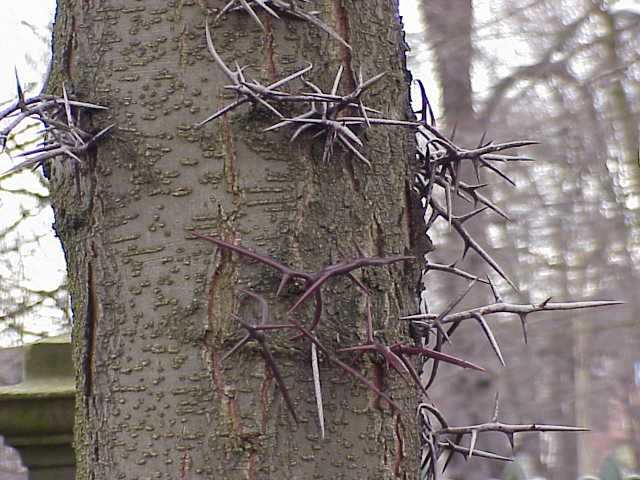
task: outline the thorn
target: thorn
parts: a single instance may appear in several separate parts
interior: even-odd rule
[[[26,107],[26,101],[25,103],[24,93],[22,88],[20,82],[17,70],[17,66],[14,70],[15,75],[17,92],[19,105],[21,109],[25,107]]]
[[[477,430],[473,430],[472,429],[470,442],[468,452],[466,456],[466,460],[467,459],[473,455],[475,447],[477,440],[478,432]]]
[[[450,464],[450,463],[454,456],[455,450],[451,449],[444,465],[443,464],[442,472],[444,473],[446,469]],[[454,442],[457,444],[462,440],[463,436],[459,435],[460,436],[457,436]]]
[[[486,130],[484,130],[479,141],[477,149],[482,147],[487,145],[483,145],[484,140],[486,136]],[[489,143],[491,143],[490,141]]]
[[[551,296],[541,302],[538,306],[538,308],[543,309],[545,308],[548,303],[549,303],[552,298]]]
[[[64,104],[66,117],[67,117],[67,122],[69,127],[72,128],[73,124],[73,119],[71,113],[71,109],[69,103],[69,101],[65,85],[63,82],[62,87]]]
[[[486,336],[491,346],[498,358],[500,363],[503,367],[507,365],[506,364],[497,342],[488,324],[482,315],[475,313],[474,316],[477,320]]]
[[[495,300],[498,304],[503,302],[503,300],[496,288],[490,276],[487,274],[486,276]]]
[[[325,428],[323,404],[319,370],[317,354],[317,348],[315,343],[311,343],[311,358],[314,387],[318,417],[322,439],[325,439]]]
[[[523,336],[524,342],[526,344],[528,344],[527,323],[526,322],[526,314],[522,313],[518,315],[520,319]]]
[[[334,82],[332,87],[331,92],[332,95],[336,95],[339,85],[343,71],[343,65],[341,64],[338,69],[337,73],[334,79]]]
[[[463,223],[488,209],[488,208],[489,207],[486,206],[479,208],[467,213],[467,214],[462,215],[454,217],[461,223]]]

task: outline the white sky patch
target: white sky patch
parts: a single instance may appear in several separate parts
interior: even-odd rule
[[[640,14],[640,0],[621,0],[617,1],[602,2],[605,4],[608,4],[611,9],[615,12],[622,11],[628,11],[634,13]]]
[[[49,56],[49,47],[41,38],[50,39],[48,28],[52,21],[55,10],[55,0],[4,0],[2,4],[2,14],[0,20],[0,47],[2,54],[2,66],[0,70],[0,100],[4,100],[15,96],[15,87],[14,66],[18,70],[21,80],[25,84],[36,82],[40,86],[47,67]]]
[[[408,53],[408,68],[411,70],[414,81],[411,88],[412,100],[413,108],[417,110],[421,107],[419,90],[415,80],[419,79],[423,82],[432,108],[436,117],[439,117],[441,111],[440,107],[441,103],[440,93],[437,84],[435,68],[431,67],[436,64],[433,53],[425,42],[426,36],[425,26],[422,22],[421,15],[418,9],[418,0],[400,0],[400,8],[399,8],[408,42],[414,44]]]

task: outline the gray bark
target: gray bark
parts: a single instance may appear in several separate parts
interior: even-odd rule
[[[279,298],[273,298],[279,280],[273,271],[192,238],[185,229],[211,234],[271,256],[296,268],[316,271],[339,259],[338,248],[347,249],[354,236],[370,255],[402,254],[410,250],[413,217],[407,189],[413,157],[413,133],[397,128],[376,128],[360,133],[371,169],[337,147],[331,163],[322,165],[322,141],[306,137],[290,145],[287,133],[262,133],[272,120],[264,110],[247,105],[197,131],[190,127],[232,100],[222,87],[229,82],[207,53],[204,31],[207,3],[184,0],[60,0],[56,19],[54,63],[47,89],[59,92],[62,82],[78,97],[109,106],[109,112],[84,120],[96,129],[115,122],[116,132],[95,150],[82,168],[67,162],[52,166],[50,173],[57,231],[65,248],[74,310],[74,340],[78,387],[76,434],[78,478],[377,478],[412,477],[418,464],[415,429],[411,416],[399,417],[325,359],[321,364],[328,437],[320,440],[306,342],[288,342],[285,334],[267,335],[302,422],[295,425],[257,348],[251,344],[222,364],[221,357],[243,334],[231,316],[235,312],[253,323],[258,313],[253,301],[234,292],[237,285],[262,293],[270,300],[273,322],[280,323],[297,292],[292,288]],[[328,91],[339,64],[346,68],[341,91],[349,92],[360,68],[366,79],[386,69],[387,77],[365,99],[387,117],[406,119],[409,112],[403,38],[395,1],[382,1],[324,0],[307,5],[353,45],[352,54],[314,26],[286,17],[279,20],[260,14],[267,31],[263,31],[245,13],[231,13],[211,32],[225,62],[251,66],[247,73],[265,84],[313,63],[310,79]],[[357,272],[371,291],[375,326],[391,341],[404,333],[396,317],[414,310],[415,266],[400,265]],[[326,302],[319,337],[333,348],[352,345],[363,338],[364,295],[346,279],[335,279],[322,291]],[[357,366],[412,411],[414,392],[390,379],[380,366],[365,360]],[[301,321],[309,317],[310,308],[296,314]]]

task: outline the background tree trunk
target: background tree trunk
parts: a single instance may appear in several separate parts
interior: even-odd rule
[[[567,4],[550,1],[494,2],[449,2],[442,11],[441,1],[423,2],[428,33],[424,38],[432,48],[441,82],[445,122],[450,123],[452,112],[460,135],[473,130],[461,129],[458,111],[469,112],[481,129],[489,128],[488,140],[523,135],[544,141],[529,154],[537,159],[535,168],[514,166],[505,171],[517,182],[517,193],[507,187],[492,186],[493,200],[519,220],[508,224],[495,217],[486,226],[488,245],[509,253],[500,265],[519,278],[520,300],[537,302],[548,296],[570,298],[616,297],[627,304],[615,313],[595,311],[573,316],[554,316],[554,323],[529,329],[529,346],[522,347],[518,330],[502,324],[497,336],[501,337],[508,368],[497,371],[484,386],[500,388],[503,417],[516,421],[540,419],[557,423],[588,425],[594,431],[589,435],[551,435],[523,437],[516,444],[515,455],[523,460],[529,477],[566,478],[598,473],[602,461],[623,443],[634,446],[633,437],[613,422],[629,415],[613,408],[620,397],[611,393],[619,388],[624,398],[632,398],[638,388],[628,376],[617,385],[617,372],[631,373],[636,361],[635,349],[626,350],[637,337],[637,299],[626,286],[637,283],[637,232],[638,178],[637,171],[638,121],[637,57],[640,19],[636,9],[586,0]],[[476,400],[466,409],[467,398],[490,397],[472,392],[483,387],[452,376],[447,384],[441,380],[431,393],[437,401],[438,390],[444,392],[446,405],[473,423],[474,411],[491,410]],[[489,477],[489,464],[477,462],[458,471],[454,463],[448,475],[467,480]],[[456,344],[454,351],[491,368],[491,364],[469,346]],[[475,90],[471,96],[468,67],[473,64]],[[472,3],[474,16],[471,26],[469,12]],[[513,293],[502,291],[504,298],[513,298]],[[491,450],[491,441],[482,445]]]
[[[242,334],[231,315],[237,313],[253,323],[259,314],[253,300],[235,293],[236,284],[268,296],[274,322],[281,322],[296,293],[294,287],[276,300],[273,295],[279,280],[272,271],[194,239],[184,229],[210,234],[272,256],[293,267],[315,271],[339,259],[338,248],[347,249],[354,236],[372,256],[409,252],[412,227],[407,184],[414,156],[412,131],[379,127],[360,133],[371,169],[336,147],[331,163],[321,164],[323,139],[289,142],[288,133],[262,133],[273,121],[265,110],[246,105],[197,131],[191,127],[231,100],[222,87],[228,82],[207,51],[203,26],[212,2],[185,0],[59,0],[54,35],[54,61],[47,89],[59,92],[63,81],[72,94],[110,107],[107,113],[83,120],[97,129],[116,122],[115,133],[95,150],[83,168],[68,162],[50,168],[52,199],[56,215],[56,228],[65,248],[75,318],[73,332],[78,383],[76,439],[79,478],[377,478],[412,477],[418,466],[415,430],[409,419],[397,416],[325,360],[321,366],[328,436],[320,439],[306,342],[289,343],[282,335],[267,336],[302,421],[295,425],[257,348],[248,345],[223,364],[220,358]],[[312,63],[311,81],[329,90],[339,64],[345,68],[340,92],[352,91],[360,68],[366,79],[385,70],[389,73],[365,99],[388,118],[408,119],[409,109],[403,38],[395,1],[317,0],[308,6],[353,45],[352,53],[312,25],[284,16],[280,21],[261,14],[264,31],[244,12],[231,12],[212,30],[214,43],[228,65],[250,66],[246,73],[266,85]],[[397,316],[414,310],[416,266],[402,265],[362,271],[362,279],[372,292],[375,328],[392,340],[402,331]],[[346,279],[336,279],[324,290],[325,306],[319,337],[330,346],[351,346],[363,337],[364,295]],[[414,394],[390,381],[384,388],[412,411]],[[385,373],[368,361],[361,366],[368,377]]]
[[[425,41],[433,49],[437,71],[437,78],[442,95],[442,112],[435,112],[443,132],[455,131],[455,143],[468,148],[475,148],[487,127],[478,122],[474,109],[474,93],[472,89],[472,64],[474,56],[472,38],[474,24],[472,0],[422,0],[420,4],[422,17],[426,27]],[[446,406],[446,414],[452,423],[458,425],[484,423],[490,415],[495,394],[497,375],[472,376],[452,368],[440,382],[434,384],[432,391],[439,404]],[[454,232],[440,231],[438,237],[438,246],[435,254],[441,263],[449,264],[455,262],[467,271],[479,274],[487,270],[485,262],[472,252],[461,261],[462,244]],[[446,472],[450,478],[463,478],[467,480],[479,480],[499,476],[504,466],[497,462],[487,462],[477,458],[465,459],[461,456],[455,456]],[[492,351],[472,333],[475,325],[462,326],[469,334],[457,336],[450,351],[463,358],[474,358],[479,364],[492,366],[495,362]],[[437,276],[439,288],[433,302],[437,309],[444,309],[449,299],[457,297],[466,287],[468,281],[449,275]],[[471,235],[483,245],[487,245],[487,217],[470,220],[466,225]],[[487,292],[482,289],[473,289],[465,298],[465,305],[472,306],[482,305],[487,299]],[[487,436],[483,441],[483,448],[492,451],[500,451],[504,449],[503,439],[496,436]],[[471,184],[480,183],[471,168],[461,168],[461,180]],[[453,195],[456,207],[471,212],[473,206]],[[483,182],[488,178],[484,172]]]

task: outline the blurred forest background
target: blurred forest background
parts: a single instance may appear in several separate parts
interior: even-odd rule
[[[636,289],[640,268],[640,130],[640,1],[552,0],[402,0],[410,47],[409,63],[415,77],[425,82],[441,131],[455,130],[456,143],[471,147],[484,140],[534,139],[542,144],[525,152],[537,161],[507,165],[502,169],[515,183],[492,186],[493,199],[510,219],[486,214],[470,221],[474,233],[521,288],[516,294],[493,277],[504,300],[526,302],[602,299],[623,299],[626,305],[609,309],[531,317],[525,346],[518,317],[505,315],[494,329],[508,366],[501,367],[486,342],[475,342],[477,335],[459,335],[447,351],[487,367],[489,375],[471,375],[441,366],[444,374],[432,389],[433,397],[453,424],[481,423],[490,420],[498,391],[501,420],[590,426],[591,434],[526,434],[516,438],[515,453],[518,461],[508,465],[476,459],[465,463],[457,459],[447,472],[448,478],[471,480],[500,479],[575,479],[587,474],[616,479],[640,470],[640,300]],[[17,344],[68,328],[69,310],[64,281],[62,255],[53,238],[45,181],[37,174],[26,173],[0,181],[0,340],[4,345]],[[37,24],[26,17],[19,27],[33,46],[19,71],[31,94],[38,93],[46,71],[51,7],[46,22]],[[432,271],[425,280],[431,311],[440,312],[466,285]],[[431,233],[437,248],[432,260],[447,263],[457,261],[462,247],[444,224]],[[503,437],[483,437],[482,449],[510,454]],[[35,125],[8,141],[11,150],[34,140]],[[475,273],[485,273],[486,267],[472,254],[457,265]],[[478,305],[490,299],[491,292],[476,288],[462,306]],[[0,170],[7,169],[11,161],[3,155]],[[4,89],[1,99],[8,101],[14,93]],[[470,171],[469,183],[477,182]]]

